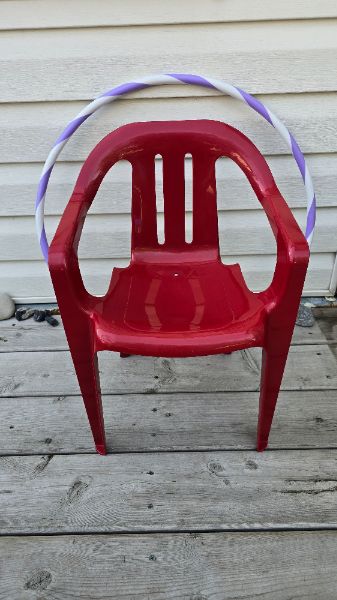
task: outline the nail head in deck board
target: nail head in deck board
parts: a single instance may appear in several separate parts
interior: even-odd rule
[[[0,322],[0,352],[29,351],[68,350],[68,345],[60,316],[55,317],[60,321],[60,326],[53,328],[46,323],[36,323],[32,320],[22,322],[18,322],[14,319]],[[332,337],[330,320],[329,319],[330,329],[325,326],[326,319],[323,315],[322,319],[318,318],[313,327],[295,327],[292,343],[293,345],[308,344],[324,344],[336,340],[336,336]],[[6,338],[6,342],[2,341],[2,338]],[[337,324],[336,316],[335,320]]]
[[[117,353],[103,352],[99,353],[99,362],[102,393],[108,394],[155,393],[238,391],[258,391],[259,385],[260,348],[254,348],[241,352],[236,352],[229,355],[223,355],[178,359],[157,358],[132,356],[122,361]],[[2,370],[4,374],[0,383],[0,397],[64,395],[79,395],[79,389],[69,352],[40,352],[6,353],[2,355]],[[336,359],[329,345],[291,346],[282,386],[282,390],[311,389],[337,389]]]
[[[258,402],[258,392],[226,393],[211,394],[195,393],[156,395],[156,411],[153,406],[153,394],[103,396],[103,401],[108,452],[136,452],[149,451],[255,449]],[[95,452],[82,398],[78,395],[60,399],[56,397],[35,398],[31,397],[0,399],[0,414],[5,416],[0,421],[0,454],[91,453]],[[303,391],[281,392],[277,406],[269,442],[269,448],[337,448],[337,413],[336,390],[322,391]],[[166,417],[167,411],[171,412],[171,418]]]
[[[276,532],[234,533],[125,535],[121,536],[105,535],[34,537],[4,537],[0,539],[0,563],[3,563],[2,598],[8,600],[31,600],[33,591],[26,584],[44,570],[42,597],[46,599],[67,598],[82,600],[132,600],[136,598],[156,600],[194,600],[204,598],[215,600],[260,600],[262,595],[264,600],[289,600],[294,597],[303,600],[335,600],[337,584],[337,532],[333,531],[315,532]]]
[[[323,528],[337,528],[337,452],[333,450],[291,450],[280,452],[270,451],[260,454],[253,452],[224,452],[136,454],[109,455],[103,458],[97,455],[54,456],[44,470],[36,475],[36,468],[43,460],[38,456],[4,457],[0,459],[0,489],[11,490],[11,494],[0,494],[0,532],[4,535],[9,534],[129,532],[200,530]],[[152,469],[156,475],[150,478],[146,472]],[[256,464],[257,469],[251,469],[251,460]],[[74,486],[81,492],[74,494]]]

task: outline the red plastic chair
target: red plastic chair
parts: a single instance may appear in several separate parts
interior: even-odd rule
[[[258,451],[266,449],[270,429],[300,300],[309,258],[308,244],[277,187],[266,162],[253,143],[233,127],[216,121],[196,121],[136,123],[122,127],[106,136],[89,155],[83,166],[50,248],[49,267],[77,375],[97,450],[100,454],[106,454],[106,447],[97,360],[97,352],[103,350],[117,351],[124,355],[132,354],[167,357],[186,357],[225,353],[256,346],[263,346],[263,353],[257,443]],[[223,265],[219,253],[216,193],[215,162],[220,156],[227,156],[236,162],[246,175],[266,213],[277,241],[277,263],[271,286],[261,293],[253,293],[247,288],[239,264]],[[119,160],[128,160],[132,166],[132,252],[130,265],[126,268],[114,268],[108,291],[104,297],[95,297],[86,291],[80,272],[77,255],[78,244],[86,214],[107,171]],[[184,158],[187,153],[193,157],[193,242],[185,242]],[[158,244],[157,229],[154,162],[157,154],[162,155],[165,229],[165,243]]]

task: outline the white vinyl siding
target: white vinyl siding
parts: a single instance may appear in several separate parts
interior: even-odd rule
[[[153,72],[191,72],[222,78],[256,95],[282,119],[296,137],[308,160],[317,193],[318,217],[305,294],[333,294],[336,284],[337,210],[337,4],[335,0],[292,1],[260,0],[173,0],[166,2],[155,0],[99,0],[92,2],[85,0],[1,0],[0,8],[0,287],[21,301],[52,300],[54,293],[34,234],[34,198],[42,165],[58,134],[92,97],[113,86]],[[281,191],[302,227],[305,222],[305,191],[295,163],[278,133],[252,110],[235,100],[209,90],[186,86],[152,87],[102,109],[82,126],[63,151],[51,177],[46,203],[46,228],[50,239],[70,194],[83,160],[105,134],[122,124],[139,120],[198,118],[214,118],[230,123],[248,135],[265,155]],[[222,254],[226,262],[239,262],[249,285],[255,290],[260,289],[270,281],[275,263],[275,243],[264,214],[243,176],[236,166],[227,161],[221,161],[218,171],[219,221]],[[106,288],[112,265],[126,265],[130,254],[130,170],[127,164],[119,164],[103,184],[88,216],[80,248],[81,266],[89,290],[102,294]],[[191,183],[187,181],[188,197]]]

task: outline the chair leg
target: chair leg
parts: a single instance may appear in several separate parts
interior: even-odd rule
[[[273,347],[267,347],[263,349],[262,358],[261,380],[260,391],[259,411],[257,437],[257,451],[261,452],[265,450],[268,444],[268,440],[277,400],[288,355],[289,345],[281,350],[279,347],[273,345]]]
[[[101,397],[97,355],[92,349],[90,341],[89,333],[85,336],[82,329],[81,336],[69,339],[69,329],[67,334],[72,357],[77,376],[89,421],[97,452],[103,455],[107,454],[104,426],[103,413]]]

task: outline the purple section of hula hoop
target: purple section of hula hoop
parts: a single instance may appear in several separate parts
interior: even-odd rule
[[[36,199],[35,207],[36,209],[39,205],[44,195],[47,188],[47,187],[51,172],[52,172],[53,166],[51,166],[44,174],[41,178],[39,184]]]
[[[61,142],[62,142],[71,136],[78,128],[92,113],[77,118],[70,122],[66,128],[64,130],[56,141],[54,145],[55,146]]]
[[[314,195],[312,203],[308,213],[307,214],[307,220],[305,236],[308,238],[314,229],[316,217],[316,199],[315,195]]]
[[[295,139],[290,132],[291,143],[292,145],[292,151],[295,159],[302,175],[303,181],[305,181],[305,160],[303,155]]]
[[[181,81],[184,83],[206,87],[214,89],[216,89],[211,83],[204,78],[200,76],[189,74],[169,73],[168,76],[172,77]]]
[[[46,236],[45,228],[42,229],[40,240],[40,245],[45,261],[48,262],[48,252],[49,248]]]
[[[237,89],[244,99],[248,105],[256,111],[262,116],[273,126],[274,126],[272,121],[268,113],[268,112],[262,103],[258,100],[238,87],[235,89]]]
[[[126,94],[144,89],[156,84],[151,83],[129,82],[111,89],[102,94],[99,98],[108,97],[117,97]],[[166,75],[184,83],[214,89],[218,88],[203,77],[194,74],[170,73]],[[245,102],[258,113],[274,127],[273,123],[266,107],[258,100],[237,86],[235,89],[239,92]],[[70,122],[54,144],[54,148],[63,142],[66,142],[87,118],[92,115],[98,107],[96,106],[93,111]],[[289,132],[291,143],[292,151],[302,176],[305,183],[305,159],[295,139]],[[36,198],[36,209],[39,206],[45,194],[54,164],[44,173],[40,180]],[[316,206],[316,200],[314,195],[310,208],[307,215],[306,236],[308,239],[311,235],[315,226]],[[42,230],[40,238],[40,244],[45,260],[48,261],[48,244],[43,223],[43,210],[42,213]],[[86,107],[90,110],[91,106]]]
[[[134,91],[138,91],[145,88],[150,87],[149,84],[133,82],[128,83],[122,84],[116,87],[111,89],[99,96],[100,98],[104,97],[113,96],[117,96],[122,95],[133,92]]]

